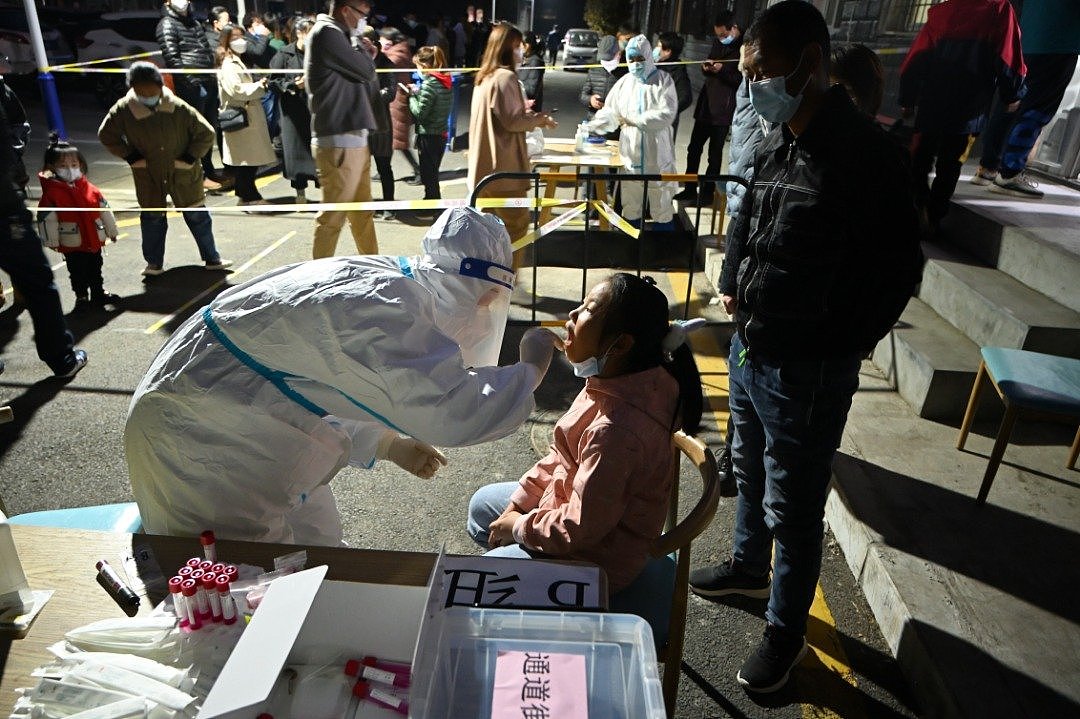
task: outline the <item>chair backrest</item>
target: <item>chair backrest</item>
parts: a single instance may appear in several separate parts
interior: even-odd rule
[[[690,545],[710,524],[716,512],[720,496],[719,477],[715,456],[702,441],[679,431],[674,434],[674,442],[681,455],[685,455],[701,475],[702,491],[696,504],[685,517],[679,520],[678,515],[681,457],[676,456],[667,525],[664,532],[653,543],[651,554],[655,557],[662,557],[677,552],[675,579],[671,601],[667,643],[659,650],[664,666],[663,691],[668,717],[674,717],[681,666],[688,596],[688,584],[690,565]]]

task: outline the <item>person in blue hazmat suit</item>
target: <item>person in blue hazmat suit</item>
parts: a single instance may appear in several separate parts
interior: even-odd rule
[[[193,537],[210,528],[219,538],[328,545],[341,544],[342,524],[329,482],[346,465],[370,468],[383,458],[427,479],[447,460],[434,446],[466,446],[504,437],[523,424],[534,408],[533,393],[548,369],[558,338],[548,330],[532,329],[522,338],[519,363],[501,368],[497,365],[513,282],[511,241],[499,218],[467,208],[448,209],[425,234],[419,257],[363,256],[329,258],[285,266],[224,292],[186,322],[166,342],[133,395],[124,437],[130,480],[146,532]]]
[[[629,72],[618,80],[609,92],[603,106],[587,125],[592,134],[607,134],[621,127],[620,151],[627,173],[639,174],[676,173],[672,125],[677,113],[678,100],[674,83],[668,74],[660,71],[653,59],[652,47],[644,35],[638,35],[629,40],[625,53]],[[649,209],[656,230],[673,230],[673,198],[678,185],[670,182],[649,182]],[[624,217],[638,228],[642,226],[644,186],[643,182],[623,182],[621,186]]]

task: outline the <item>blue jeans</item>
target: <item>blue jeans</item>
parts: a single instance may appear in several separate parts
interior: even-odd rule
[[[529,558],[540,554],[534,554],[517,544],[506,545],[493,549],[489,548],[488,539],[490,523],[499,517],[509,505],[512,494],[519,486],[518,482],[504,482],[486,485],[475,492],[470,501],[467,525],[467,530],[471,538],[486,551],[484,555],[511,558]]]
[[[13,285],[24,296],[34,329],[33,338],[39,358],[58,374],[70,370],[74,364],[73,337],[67,328],[57,287],[48,261],[43,251],[41,241],[33,229],[31,213],[23,209],[9,216],[0,217],[0,269],[9,274]]]
[[[773,578],[766,616],[768,622],[793,633],[805,635],[807,617],[815,592],[821,564],[824,510],[834,454],[840,443],[852,397],[858,386],[859,355],[834,359],[773,362],[749,353],[741,367],[739,357],[745,346],[737,333],[732,339],[729,366],[730,409],[734,432],[732,447],[733,468],[738,486],[733,556],[737,568],[758,576],[769,573],[771,552],[775,543]]]
[[[168,223],[165,214],[156,212],[140,212],[143,256],[148,265],[159,267],[164,266],[165,240]],[[217,262],[221,259],[215,245],[210,213],[199,211],[182,213],[188,227],[195,239],[201,259],[205,262]]]

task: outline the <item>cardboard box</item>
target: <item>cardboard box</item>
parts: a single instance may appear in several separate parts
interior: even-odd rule
[[[360,657],[371,654],[382,659],[409,662],[413,654],[428,593],[427,587],[324,581],[328,567],[321,566],[278,579],[273,582],[236,646],[198,714],[198,719],[255,719],[261,712],[269,710],[272,690],[286,664],[324,664],[339,657]],[[401,717],[391,711],[362,701],[356,717]]]

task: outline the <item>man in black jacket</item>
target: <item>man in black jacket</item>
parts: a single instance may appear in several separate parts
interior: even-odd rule
[[[723,148],[735,109],[735,92],[742,79],[738,69],[739,47],[739,31],[731,11],[722,11],[714,19],[714,39],[707,59],[702,65],[704,81],[694,112],[694,123],[687,151],[687,174],[697,174],[705,144],[709,145],[706,173],[712,175],[721,173]],[[690,183],[673,199],[689,202],[698,202],[703,206],[712,203],[715,183],[705,182],[699,194],[696,183]]]
[[[599,67],[591,67],[587,69],[587,76],[579,95],[580,102],[587,111],[587,119],[591,120],[597,111],[603,107],[607,96],[617,79],[611,72],[618,61],[619,51],[617,38],[611,35],[605,35],[598,40],[598,62],[603,66]],[[620,131],[616,130],[608,135],[608,139],[618,139]]]
[[[746,65],[752,103],[762,118],[779,124],[764,139],[755,157],[753,182],[731,233],[741,259],[737,271],[736,326],[729,358],[730,409],[734,428],[732,455],[738,491],[732,559],[720,565],[694,570],[689,581],[696,594],[713,597],[735,594],[768,599],[764,639],[741,667],[737,680],[753,692],[780,690],[806,651],[806,624],[820,569],[824,512],[833,456],[839,446],[862,360],[891,328],[911,295],[921,268],[918,221],[902,150],[853,105],[842,86],[828,87],[829,34],[822,15],[809,3],[788,0],[768,8],[749,33]]]
[[[41,241],[35,233],[31,213],[25,208],[25,195],[20,174],[25,174],[16,149],[22,142],[13,135],[11,123],[0,103],[0,269],[10,275],[13,285],[19,288],[32,320],[35,344],[39,358],[47,364],[57,377],[71,378],[86,365],[88,359],[85,350],[73,348],[73,338],[66,325],[58,292],[49,263],[44,254]]]
[[[162,17],[156,28],[156,38],[161,48],[165,67],[172,69],[193,70],[213,70],[215,66],[214,53],[207,39],[205,31],[192,15],[189,0],[167,0],[162,11]],[[193,107],[215,127],[217,123],[218,91],[215,73],[210,72],[190,74],[172,74],[176,95]],[[205,180],[204,187],[208,190],[214,191],[222,189],[223,175],[213,166],[212,147],[202,159]]]

